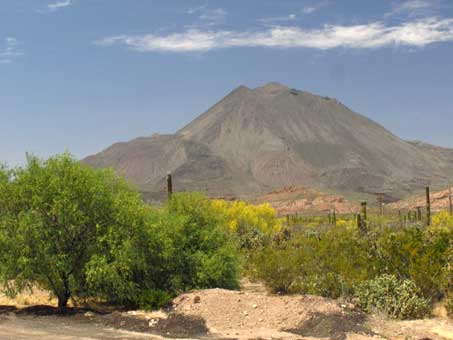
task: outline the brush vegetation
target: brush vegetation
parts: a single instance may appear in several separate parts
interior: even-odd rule
[[[392,217],[369,214],[366,228],[358,228],[354,216],[337,216],[334,223],[326,223],[326,217],[301,216],[289,219],[279,217],[269,205],[253,205],[238,201],[211,200],[200,194],[192,193],[173,194],[164,206],[154,208],[144,203],[137,191],[111,170],[95,170],[79,162],[67,153],[44,160],[29,156],[25,166],[12,169],[0,166],[0,275],[7,294],[14,295],[31,285],[50,290],[57,299],[60,307],[65,307],[70,299],[95,298],[132,307],[151,309],[163,306],[173,297],[188,290],[218,287],[237,290],[241,274],[262,281],[272,292],[313,294],[334,298],[342,297],[353,300],[366,311],[384,313],[393,318],[414,318],[429,314],[431,303],[444,299],[449,312],[453,314],[453,218],[447,213],[434,214],[429,228],[419,221],[400,222]]]

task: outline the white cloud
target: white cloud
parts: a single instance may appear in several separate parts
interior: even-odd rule
[[[225,19],[227,15],[227,12],[222,8],[216,8],[212,9],[207,7],[207,5],[203,5],[205,6],[200,6],[195,8],[191,8],[186,12],[191,15],[197,14],[200,20],[210,24],[216,24],[224,22]]]
[[[291,14],[284,16],[273,17],[263,18],[259,20],[261,22],[266,24],[270,24],[280,22],[287,22],[297,20],[297,16],[295,13],[291,13]]]
[[[331,2],[329,0],[325,0],[323,1],[318,1],[317,3],[310,5],[305,6],[302,10],[303,13],[306,14],[310,14],[320,10],[325,7],[329,5],[330,5]]]
[[[0,64],[9,64],[13,62],[15,58],[22,56],[23,54],[22,52],[18,51],[18,47],[19,43],[15,38],[11,37],[7,37],[3,39],[3,43],[4,44],[0,43]]]
[[[432,15],[438,10],[443,7],[442,0],[406,0],[406,1],[395,3],[391,11],[385,14],[386,17],[397,15],[407,15],[411,17],[417,16],[421,16]]]
[[[104,38],[94,43],[104,46],[123,45],[134,50],[142,52],[152,52],[156,51],[169,52],[203,52],[222,48],[245,47],[292,48],[307,48],[325,50],[337,48],[364,49],[373,49],[391,46],[404,46],[421,47],[438,42],[453,42],[453,19],[441,19],[432,17],[408,22],[395,26],[388,26],[381,22],[350,26],[344,26],[326,25],[320,29],[308,30],[295,26],[279,26],[260,31],[246,31],[242,32],[221,30],[204,30],[192,29],[182,32],[165,35],[148,34],[142,35],[122,35]]]
[[[70,6],[74,3],[73,2],[72,0],[61,0],[53,3],[48,4],[47,8],[48,8],[49,11],[54,12],[66,7]]]

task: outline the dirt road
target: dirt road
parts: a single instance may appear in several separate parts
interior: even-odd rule
[[[100,324],[85,322],[73,316],[61,317],[63,316],[18,316],[14,314],[0,316],[0,339],[3,340],[133,340],[156,339],[162,339],[161,337],[142,333],[125,331],[106,327]]]
[[[230,291],[219,289],[214,289],[190,292],[175,298],[168,310],[155,312],[136,311],[105,313],[97,313],[84,309],[70,309],[63,313],[54,307],[38,305],[22,308],[4,305],[0,307],[0,340],[136,340],[149,339],[158,340],[175,338],[212,340],[223,339],[239,340],[266,339],[292,340],[307,339],[357,340],[398,339],[412,339],[453,340],[453,320],[442,317],[422,320],[404,321],[387,320],[376,316],[368,316],[347,303],[314,296],[295,295],[291,296],[280,296],[267,294],[260,285],[247,287],[244,291]]]

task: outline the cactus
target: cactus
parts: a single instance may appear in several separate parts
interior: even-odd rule
[[[430,189],[429,187],[430,186],[426,187],[426,214],[427,212],[426,221],[426,225],[429,226],[431,225],[431,211],[430,194]]]

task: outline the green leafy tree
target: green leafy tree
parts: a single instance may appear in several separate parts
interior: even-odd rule
[[[192,289],[215,288],[238,288],[239,268],[239,257],[235,240],[228,232],[224,224],[224,216],[218,214],[212,205],[212,201],[199,194],[182,193],[173,195],[166,208],[159,210],[148,208],[146,229],[142,229],[137,225],[131,225],[130,234],[125,230],[120,233],[109,232],[100,241],[104,250],[90,260],[87,266],[87,280],[91,291],[95,291],[96,295],[120,303],[135,305],[145,308],[160,307],[174,295]]]
[[[9,170],[3,167],[0,172],[0,272],[9,290],[13,293],[33,284],[49,290],[58,298],[58,307],[66,307],[71,296],[82,296],[90,294],[87,278],[87,268],[96,261],[103,261],[102,255],[110,245],[105,239],[118,239],[119,244],[129,244],[133,234],[138,230],[143,230],[146,219],[146,210],[137,192],[133,190],[119,177],[109,170],[95,170],[82,164],[66,153],[43,161],[35,157],[28,156],[26,167]]]

